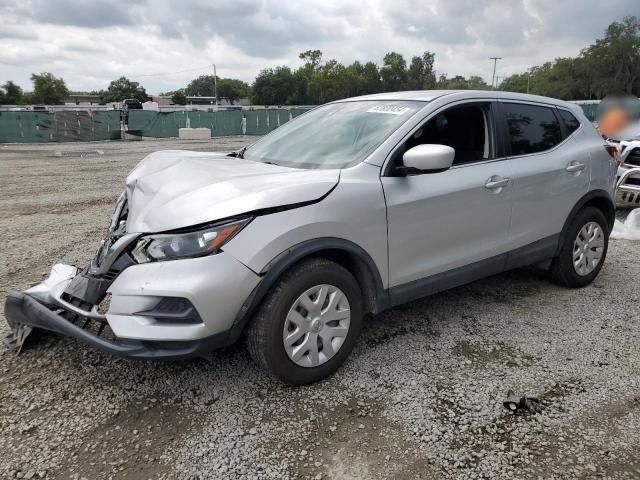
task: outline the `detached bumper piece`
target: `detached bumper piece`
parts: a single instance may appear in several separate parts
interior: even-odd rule
[[[616,183],[616,204],[621,207],[640,207],[640,167],[626,170],[618,179]]]
[[[207,338],[190,341],[148,341],[115,338],[105,322],[80,316],[56,307],[52,309],[29,295],[13,293],[8,296],[5,305],[5,317],[13,332],[8,344],[20,350],[31,328],[39,328],[72,337],[88,345],[118,356],[137,359],[156,359],[161,360],[190,358],[204,355],[214,350],[228,345],[230,338],[229,332],[223,332]]]
[[[1,339],[4,344],[9,348],[14,349],[19,354],[21,351],[25,341],[33,329],[30,325],[18,324],[12,329],[12,331]]]

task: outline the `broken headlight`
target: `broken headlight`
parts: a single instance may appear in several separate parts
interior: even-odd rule
[[[181,233],[148,235],[140,238],[131,252],[132,257],[139,263],[203,256],[218,253],[221,247],[230,240],[245,226],[250,222],[251,217],[210,226],[197,231]]]

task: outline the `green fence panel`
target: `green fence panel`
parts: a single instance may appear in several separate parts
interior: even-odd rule
[[[0,143],[8,143],[19,137],[18,128],[18,123],[14,112],[0,112]]]
[[[266,110],[251,110],[245,112],[246,120],[246,135],[263,135],[269,132],[267,121],[268,116]]]
[[[231,110],[227,111],[215,112],[215,122],[213,130],[213,136],[220,137],[220,136],[241,135],[242,133],[242,111],[238,110]]]
[[[94,133],[97,138],[95,139],[108,140],[114,140],[121,139],[120,115],[120,111],[115,110],[113,111],[97,111],[93,113],[94,123]]]
[[[121,138],[120,129],[120,111],[70,111],[42,112],[24,111],[22,112],[0,112],[0,142],[9,143],[75,142],[82,141],[113,140]]]
[[[300,115],[305,113],[311,109],[309,108],[293,108],[289,111],[291,111],[292,118],[294,118]]]
[[[242,135],[242,111],[220,111],[216,112],[202,111],[157,112],[138,110],[129,111],[128,131],[142,136],[159,138],[178,137],[180,128],[209,128],[214,136]]]
[[[245,119],[246,123],[245,124],[245,133],[248,135],[256,135],[257,129],[257,111],[248,110],[243,112]]]
[[[279,112],[278,110],[274,110],[268,109],[270,110],[266,110],[267,120],[267,127],[269,132],[274,130],[279,127]]]
[[[128,113],[128,131],[132,133],[141,132],[146,129],[147,129],[149,124],[154,121],[155,117],[157,116],[158,112],[154,111],[134,110],[130,110]]]
[[[81,141],[115,140],[121,138],[120,125],[120,110],[100,110],[70,110],[68,111],[46,112],[37,111],[0,112],[0,142],[5,143],[74,142]],[[129,110],[128,115],[128,132],[139,135],[160,138],[178,137],[179,129],[184,127],[197,128],[209,128],[215,137],[238,135],[243,133],[243,116],[246,120],[246,135],[263,135],[277,128],[308,109],[277,109],[205,111],[189,111],[163,112],[143,110]]]
[[[278,117],[279,125],[281,126],[288,122],[290,119],[290,115],[289,110],[285,109],[282,109],[278,110]]]

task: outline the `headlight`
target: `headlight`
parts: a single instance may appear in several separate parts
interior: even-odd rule
[[[198,231],[182,233],[148,235],[140,238],[131,252],[133,258],[139,263],[203,256],[218,253],[221,247],[237,234],[244,226],[250,222],[251,218],[240,219],[221,224],[211,226]]]

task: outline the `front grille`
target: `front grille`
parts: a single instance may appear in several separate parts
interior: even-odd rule
[[[60,310],[55,313],[57,313],[66,320],[93,335],[101,338],[105,340],[112,341],[116,340],[115,335],[107,322],[88,318],[66,310]]]
[[[93,305],[89,303],[66,292],[63,292],[60,298],[64,301],[68,303],[85,311],[89,311]]]
[[[108,271],[102,276],[105,280],[112,281],[117,277],[120,272],[120,270],[117,270],[112,268]]]

